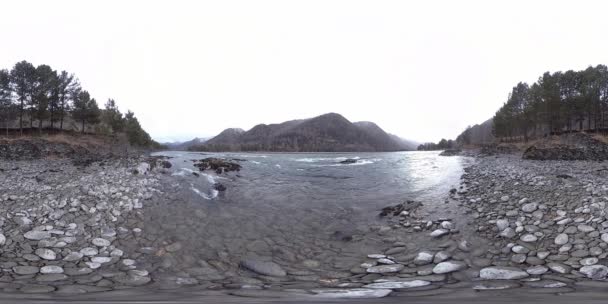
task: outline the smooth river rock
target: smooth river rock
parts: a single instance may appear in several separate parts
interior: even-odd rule
[[[404,265],[400,264],[392,264],[388,265],[382,265],[370,267],[365,270],[369,273],[391,273],[398,272],[404,269]]]
[[[271,276],[282,277],[287,276],[286,271],[282,269],[279,265],[273,262],[262,261],[262,260],[251,258],[247,258],[242,260],[240,264],[245,268],[250,270],[259,274]]]
[[[426,286],[431,284],[432,283],[428,281],[418,280],[411,280],[413,281],[397,282],[386,282],[374,283],[362,286],[366,288],[379,289],[402,289],[418,287]]]
[[[512,280],[525,278],[529,276],[527,272],[515,267],[502,267],[497,266],[491,267],[484,268],[480,270],[480,278],[488,280]]]
[[[442,262],[436,265],[433,269],[433,273],[438,274],[443,274],[458,271],[466,268],[467,266],[464,262],[456,261],[445,261],[447,262]]]

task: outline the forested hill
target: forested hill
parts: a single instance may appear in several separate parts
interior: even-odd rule
[[[493,143],[495,139],[493,132],[493,117],[480,124],[470,126],[457,137],[456,141],[457,145],[480,145],[484,144]]]
[[[331,113],[308,119],[287,121],[283,123],[270,125],[260,124],[247,131],[239,129],[228,129],[208,141],[203,145],[195,147],[194,150],[219,151],[265,151],[298,152],[328,152],[361,151],[393,151],[410,150],[413,145],[408,142],[392,136],[373,123],[367,122],[352,123],[342,116],[335,113]]]
[[[90,96],[89,92],[82,88],[78,79],[75,75],[64,71],[59,72],[44,64],[36,66],[26,61],[21,61],[14,65],[11,70],[0,69],[0,122],[1,134],[7,135],[11,134],[38,133],[64,131],[76,131],[81,133],[111,135],[125,135],[132,145],[147,147],[158,146],[142,128],[134,113],[130,111],[123,115],[119,110],[114,100],[110,98],[105,104],[105,109],[100,109],[96,99]]]
[[[513,140],[525,140],[529,138],[572,131],[608,131],[608,68],[603,64],[580,71],[571,71],[550,73],[546,72],[533,84],[519,83],[512,90],[507,101],[498,111],[493,119],[495,136],[502,139]]]

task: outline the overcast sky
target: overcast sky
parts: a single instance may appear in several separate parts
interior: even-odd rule
[[[75,73],[84,87],[102,104],[110,97],[115,99],[122,111],[133,110],[146,130],[159,141],[190,139],[195,136],[212,136],[229,127],[250,128],[259,123],[275,123],[291,119],[312,117],[329,112],[339,112],[352,121],[368,120],[376,122],[387,131],[418,141],[436,141],[442,138],[454,138],[468,125],[482,122],[492,116],[518,81],[534,82],[543,72],[572,69],[608,63],[608,5],[598,1],[284,1],[6,1],[0,0],[0,68],[11,68],[17,61],[24,60]]]

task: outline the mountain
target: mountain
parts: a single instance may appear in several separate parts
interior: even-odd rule
[[[198,146],[194,149],[209,151],[265,151],[288,152],[332,152],[365,151],[391,151],[412,150],[406,141],[387,133],[374,123],[370,122],[361,122],[353,123],[339,114],[329,113],[314,118],[288,121],[278,124],[260,124],[247,131],[240,129],[229,129],[225,130],[215,137],[207,141],[204,145]]]
[[[229,145],[238,144],[240,140],[242,134],[246,132],[242,129],[238,128],[230,128],[221,132],[221,133],[214,137],[210,139],[205,143],[210,144],[225,144]]]
[[[468,128],[462,133],[458,136],[456,140],[459,145],[478,145],[483,144],[492,143],[496,140],[493,134],[493,119],[491,118],[481,124],[474,125]]]
[[[203,144],[207,141],[207,138],[201,138],[197,137],[189,141],[181,142],[164,143],[164,145],[168,147],[171,150],[175,150],[184,151],[190,149],[190,148],[195,146],[199,146]]]

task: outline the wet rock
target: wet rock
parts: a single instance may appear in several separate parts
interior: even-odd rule
[[[422,203],[413,201],[406,201],[404,203],[392,206],[390,206],[383,208],[379,215],[380,217],[384,217],[389,215],[398,216],[403,212],[406,211],[410,212],[416,209],[421,206],[422,206]]]
[[[223,159],[217,158],[206,158],[201,160],[197,161],[193,164],[196,167],[201,171],[208,170],[212,170],[219,174],[226,172],[236,171],[240,171],[242,167],[240,164]]]

